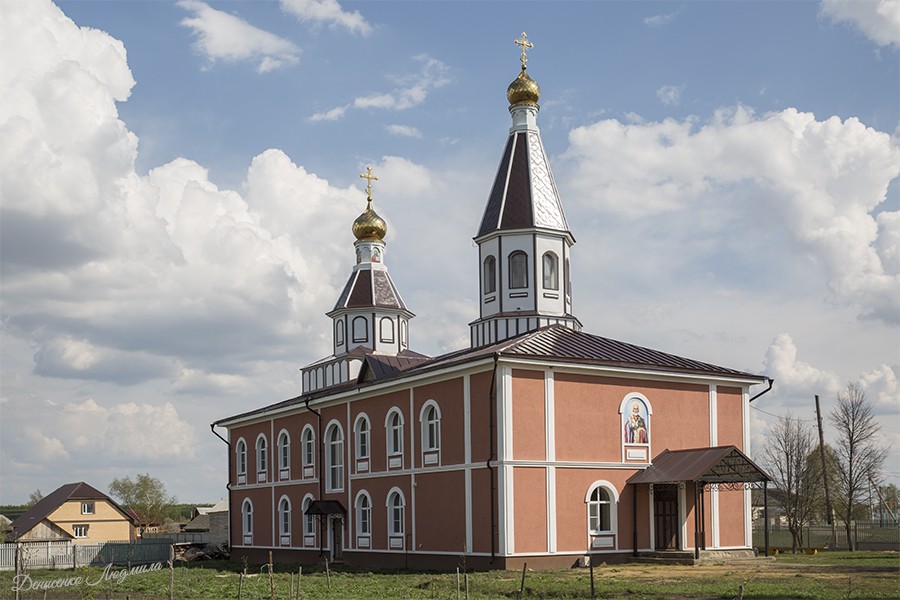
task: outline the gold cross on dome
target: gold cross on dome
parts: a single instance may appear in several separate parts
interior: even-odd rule
[[[367,166],[367,170],[365,174],[360,174],[360,178],[366,179],[367,181],[366,194],[367,192],[367,198],[370,202],[372,199],[372,181],[376,181],[379,179],[378,176],[373,175],[371,166]]]
[[[514,40],[515,44],[520,46],[522,50],[520,57],[522,64],[522,69],[525,70],[526,68],[527,59],[526,50],[534,47],[534,44],[527,40],[527,36],[524,31],[521,35],[521,39]]]

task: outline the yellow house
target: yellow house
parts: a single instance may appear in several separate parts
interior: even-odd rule
[[[71,541],[75,543],[95,543],[111,541],[130,541],[134,539],[132,517],[110,497],[84,482],[65,484],[42,499],[12,523],[10,541]]]

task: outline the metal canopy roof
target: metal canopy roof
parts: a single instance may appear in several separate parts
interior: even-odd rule
[[[312,502],[304,513],[308,515],[347,515],[347,510],[339,501],[329,500],[317,500]]]
[[[762,482],[772,480],[767,474],[736,447],[731,445],[719,447],[691,449],[675,451],[666,450],[655,458],[651,466],[629,478],[626,482],[631,484],[694,481],[708,483]]]

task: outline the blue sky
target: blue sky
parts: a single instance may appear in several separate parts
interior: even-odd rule
[[[113,477],[150,471],[185,502],[215,501],[225,494],[225,446],[208,431],[213,420],[299,394],[299,368],[329,351],[327,317],[353,261],[350,222],[365,206],[359,172],[374,165],[376,208],[389,224],[387,265],[416,318],[410,329],[412,348],[434,356],[467,344],[467,323],[477,316],[475,233],[509,126],[505,90],[520,68],[514,39],[524,30],[536,47],[529,54],[529,72],[543,88],[539,123],[576,243],[573,260],[575,312],[590,332],[776,378],[775,390],[753,404],[753,445],[758,449],[772,414],[811,419],[814,393],[829,411],[837,392],[849,381],[862,381],[883,426],[884,442],[895,446],[884,476],[900,480],[900,129],[900,3],[894,1],[814,2],[350,2],[295,0],[263,2],[11,1],[0,4],[0,51],[11,66],[0,74],[0,207],[2,214],[0,503],[14,503],[76,479],[104,489]]]

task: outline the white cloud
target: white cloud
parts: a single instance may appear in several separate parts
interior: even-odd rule
[[[345,114],[350,105],[345,106],[336,107],[323,112],[315,113],[309,117],[309,120],[313,122],[328,121],[335,121],[341,119]]]
[[[449,68],[441,61],[424,54],[413,57],[416,62],[420,64],[419,70],[415,73],[393,79],[399,85],[390,92],[380,92],[358,97],[347,105],[316,113],[308,118],[312,121],[336,120],[342,117],[350,106],[360,109],[405,110],[415,107],[424,102],[432,91],[448,84],[451,80],[448,74]]]
[[[333,28],[338,27],[344,27],[355,33],[367,35],[372,31],[372,27],[362,16],[358,11],[348,12],[343,10],[337,0],[279,0],[283,10],[295,16],[301,21],[326,24]]]
[[[643,20],[644,24],[650,27],[660,27],[669,23],[676,17],[679,11],[665,14],[659,14],[648,17]]]
[[[300,50],[294,43],[269,32],[262,30],[231,14],[213,8],[199,0],[180,0],[177,4],[195,15],[182,20],[180,24],[191,29],[196,37],[194,48],[207,58],[211,64],[219,60],[227,62],[255,62],[258,73],[266,73],[298,62]]]
[[[820,11],[824,15],[836,22],[845,22],[855,26],[867,37],[880,46],[892,45],[900,48],[900,0],[822,0]]]
[[[853,117],[844,121],[834,117],[818,122],[812,114],[790,109],[760,117],[741,105],[732,111],[720,111],[710,122],[701,124],[697,118],[647,123],[623,123],[609,119],[571,131],[565,165],[571,169],[570,181],[580,201],[597,209],[645,220],[668,214],[669,223],[679,215],[705,214],[708,219],[684,226],[722,236],[727,219],[737,235],[743,227],[757,223],[756,214],[767,214],[765,232],[777,231],[826,272],[829,289],[838,301],[858,306],[861,315],[894,323],[900,318],[897,293],[900,277],[896,255],[899,219],[895,210],[880,210],[890,182],[900,175],[900,149],[888,134],[868,128]],[[686,245],[698,242],[696,236],[684,236]]]
[[[656,90],[656,95],[664,105],[678,105],[680,102],[681,96],[686,88],[685,83],[677,86],[673,85],[665,85]]]
[[[784,398],[811,398],[816,394],[834,396],[842,387],[840,379],[834,374],[817,368],[798,358],[798,350],[791,336],[783,333],[775,338],[766,353],[764,372],[775,379],[779,395]]]
[[[419,138],[423,137],[421,131],[414,127],[406,125],[392,124],[385,127],[385,128],[390,134],[402,137]]]

